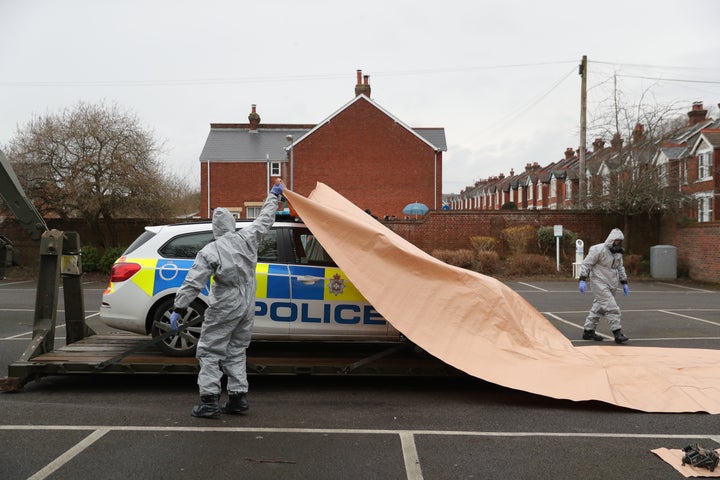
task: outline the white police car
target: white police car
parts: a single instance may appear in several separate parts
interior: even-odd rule
[[[276,222],[263,240],[258,252],[256,302],[253,340],[374,341],[401,341],[401,335],[373,308],[335,264],[306,226],[293,222]],[[181,285],[199,250],[213,239],[211,222],[148,226],[113,265],[109,285],[103,295],[100,316],[103,322],[113,328],[157,337],[168,331],[175,293]],[[179,334],[168,337],[159,345],[165,353],[176,356],[193,356],[201,328],[198,324]],[[207,306],[210,283],[189,308],[189,321],[203,314]],[[242,228],[243,222],[238,222],[237,227]]]

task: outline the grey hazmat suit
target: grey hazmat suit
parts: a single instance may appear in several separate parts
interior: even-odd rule
[[[196,354],[200,368],[198,383],[200,395],[219,395],[221,391],[221,380],[223,372],[228,376],[227,389],[229,393],[243,393],[248,391],[246,368],[246,350],[250,343],[255,309],[257,252],[261,240],[273,224],[278,204],[277,195],[269,194],[258,217],[250,224],[237,231],[235,219],[227,209],[217,208],[213,211],[212,226],[215,239],[199,251],[185,281],[176,294],[174,304],[175,310],[187,308],[190,304],[205,287],[210,276],[214,275]]]
[[[627,278],[623,263],[623,253],[614,253],[610,250],[615,240],[624,240],[624,235],[620,229],[615,228],[610,233],[604,243],[597,244],[590,247],[587,255],[581,264],[580,279],[589,278],[590,282],[590,287],[594,295],[593,303],[584,324],[584,330],[595,330],[598,324],[600,316],[605,316],[612,332],[621,329],[621,314],[620,309],[614,297],[619,283],[627,283]]]

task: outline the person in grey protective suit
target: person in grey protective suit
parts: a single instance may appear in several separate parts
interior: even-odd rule
[[[283,193],[283,182],[278,178],[263,206],[259,215],[253,222],[238,231],[232,214],[225,208],[216,208],[213,213],[212,224],[215,239],[199,251],[184,282],[176,294],[170,320],[172,328],[177,331],[188,306],[206,286],[211,274],[213,279],[209,297],[209,305],[205,312],[196,354],[199,364],[198,384],[200,396],[200,404],[193,407],[191,414],[196,417],[219,418],[222,413],[239,414],[248,410],[247,391],[246,350],[250,343],[255,307],[257,250],[261,240],[273,224],[278,205],[278,199]],[[220,407],[221,381],[223,373],[227,375],[228,401]]]
[[[610,233],[604,243],[596,244],[591,247],[581,265],[579,281],[579,291],[584,294],[587,289],[586,279],[590,278],[591,288],[594,294],[593,302],[584,324],[583,340],[603,341],[603,337],[595,333],[600,316],[605,316],[617,344],[621,344],[630,340],[621,332],[621,312],[614,296],[620,282],[625,296],[629,295],[629,288],[623,262],[623,252],[622,243],[625,237],[620,229],[615,228]]]

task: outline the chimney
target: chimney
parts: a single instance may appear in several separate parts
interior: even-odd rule
[[[510,177],[512,177],[516,174],[514,174],[514,169],[511,168],[510,173]]]
[[[364,75],[363,77],[362,70],[356,70],[357,78],[357,83],[355,87],[355,95],[358,96],[362,94],[367,95],[365,96],[370,97],[371,89],[369,82],[369,75]]]
[[[569,147],[565,149],[564,155],[565,159],[569,159],[573,157],[575,154],[574,149],[570,147]]]
[[[596,138],[594,142],[592,143],[593,147],[593,152],[601,151],[604,147],[605,141],[600,138]]]
[[[687,124],[691,126],[697,124],[705,120],[707,114],[707,110],[703,108],[703,104],[700,100],[695,102],[693,102],[691,110],[687,114],[689,118],[689,123]]]
[[[622,149],[623,143],[623,141],[619,133],[615,133],[611,141],[611,145],[614,150],[618,150]]]
[[[500,179],[504,179],[505,177],[504,173],[502,172],[501,172],[498,177]]]
[[[532,170],[532,164],[528,163],[526,163],[525,168],[525,172],[528,172]]]
[[[646,136],[645,137],[644,127],[641,123],[637,123],[634,129],[632,134],[633,138],[633,143],[637,144],[645,140]]]
[[[251,108],[251,112],[248,116],[249,124],[250,124],[249,129],[251,133],[256,133],[261,119],[260,115],[256,111],[256,105],[252,103]]]

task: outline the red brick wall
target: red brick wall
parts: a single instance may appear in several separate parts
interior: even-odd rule
[[[720,250],[718,246],[720,242],[720,222],[707,222],[681,227],[668,225],[663,229],[664,233],[661,237],[665,244],[677,246],[677,259],[679,273],[686,271],[691,279],[702,281],[720,283]]]
[[[389,228],[423,250],[471,248],[469,237],[474,236],[491,236],[500,240],[502,229],[514,226],[531,225],[536,228],[559,224],[576,233],[585,243],[585,253],[591,245],[603,241],[612,228],[618,227],[627,232],[620,218],[589,212],[544,210],[546,211],[433,211],[418,220],[404,220],[385,222]],[[720,283],[720,254],[717,247],[717,241],[720,237],[720,223],[699,224],[695,226],[680,228],[671,223],[661,225],[650,222],[642,216],[630,224],[630,252],[649,258],[649,247],[660,244],[668,244],[678,246],[678,266],[687,269],[691,278]],[[21,252],[23,265],[37,265],[39,243],[31,241],[23,228],[13,219],[6,219],[0,226],[0,234],[7,236]],[[48,226],[61,230],[78,231],[83,245],[92,245],[101,249],[101,240],[95,237],[82,220],[67,221],[51,220]],[[120,245],[127,246],[142,232],[146,222],[139,219],[114,221],[115,228],[121,235]]]
[[[490,236],[502,241],[502,230],[510,227],[530,225],[536,228],[557,225],[574,232],[584,241],[586,253],[590,245],[604,241],[610,230],[615,227],[624,228],[608,216],[590,212],[558,211],[533,211],[432,211],[420,220],[388,222],[388,227],[401,236],[428,253],[437,248],[456,249],[471,248],[470,236]]]
[[[217,207],[243,207],[242,215],[245,219],[245,202],[260,202],[264,201],[269,190],[269,185],[267,181],[267,165],[263,163],[233,162],[210,162],[210,168],[211,190],[210,211]],[[201,163],[201,180],[200,215],[205,218],[207,214],[207,163]]]

